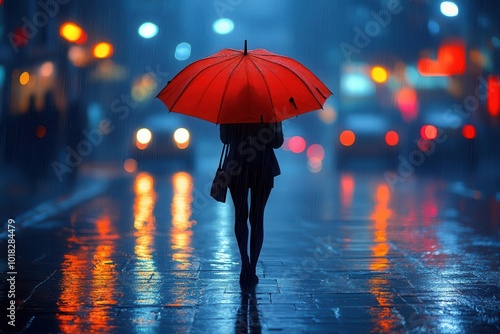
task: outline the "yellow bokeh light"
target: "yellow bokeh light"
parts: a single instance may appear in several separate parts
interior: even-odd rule
[[[48,77],[52,75],[54,71],[54,66],[53,62],[49,61],[47,61],[42,64],[40,68],[40,74],[45,77]]]
[[[387,71],[383,67],[377,66],[376,66],[372,69],[371,74],[371,76],[374,81],[378,83],[383,83],[387,81],[388,75]]]
[[[111,44],[104,42],[100,42],[102,43],[99,43],[94,46],[93,53],[94,57],[99,58],[108,58],[112,56],[113,52],[113,48]]]
[[[60,35],[67,40],[71,42],[76,42],[80,40],[81,39],[84,32],[83,31],[79,26],[73,23],[69,22],[67,22],[62,25],[60,29]]]
[[[145,128],[141,128],[143,129],[138,130],[136,134],[137,143],[138,142],[142,144],[147,144],[151,141],[152,137],[152,134],[150,130]]]
[[[19,80],[20,84],[22,85],[26,85],[29,81],[30,77],[28,72],[24,72],[20,75]]]

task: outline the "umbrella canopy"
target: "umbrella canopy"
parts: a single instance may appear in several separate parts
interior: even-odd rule
[[[189,65],[176,75],[160,92],[157,96],[168,107],[169,111],[188,115],[219,124],[234,123],[275,123],[300,114],[322,108],[325,101],[332,93],[312,72],[296,60],[261,49],[247,51],[245,40],[245,50],[224,49],[210,56],[194,62]]]

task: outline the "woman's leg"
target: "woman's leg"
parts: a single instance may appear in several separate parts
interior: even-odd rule
[[[264,212],[266,204],[272,189],[272,183],[268,182],[257,182],[257,184],[252,188],[251,193],[250,222],[251,227],[250,246],[250,266],[254,273],[255,271],[263,244],[264,232],[263,228]]]
[[[248,243],[248,235],[249,233],[247,224],[248,214],[248,188],[243,180],[235,179],[235,182],[232,182],[229,188],[235,209],[235,224],[234,229],[240,253],[242,265],[242,269],[248,268],[249,264],[248,249],[247,251]]]

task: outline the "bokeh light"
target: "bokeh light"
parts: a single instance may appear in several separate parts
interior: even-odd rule
[[[343,131],[342,131],[339,138],[340,142],[342,145],[347,147],[353,145],[355,141],[355,135],[353,131],[349,130],[345,130]]]
[[[317,159],[321,160],[323,159],[325,155],[325,151],[322,145],[318,144],[312,144],[307,150],[306,154],[309,159]]]
[[[96,44],[93,49],[93,53],[94,57],[99,58],[108,58],[112,56],[113,52],[113,46],[109,43],[105,42],[101,42],[97,44]]]
[[[177,146],[180,149],[184,149],[188,147],[190,138],[190,134],[188,130],[184,128],[180,128],[175,131],[173,136]]]
[[[36,136],[41,139],[44,137],[45,137],[46,133],[46,127],[43,125],[38,125],[36,132]]]
[[[24,72],[20,75],[19,80],[19,81],[21,85],[25,85],[29,82],[30,78],[30,76],[28,72]]]
[[[152,137],[152,134],[150,130],[146,128],[141,128],[141,129],[137,131],[136,136],[137,142],[141,144],[147,144],[151,141]]]
[[[467,139],[474,139],[476,135],[476,130],[474,126],[469,124],[467,124],[463,126],[462,131],[462,135]]]
[[[137,169],[137,161],[134,159],[130,158],[126,160],[125,161],[123,167],[126,172],[131,173],[135,172]]]
[[[378,83],[383,83],[387,81],[388,75],[387,70],[384,68],[380,66],[374,66],[371,72],[371,76],[374,81]]]
[[[421,136],[423,139],[430,140],[436,139],[438,135],[438,129],[433,125],[423,125],[420,130]]]
[[[335,121],[337,117],[337,113],[334,107],[330,105],[326,104],[323,109],[319,109],[318,116],[323,123],[327,124],[331,124]]]
[[[74,45],[69,48],[68,53],[68,58],[74,66],[79,67],[83,67],[90,63],[91,56],[90,58],[90,53],[80,46]]]
[[[220,18],[213,23],[213,29],[217,34],[221,34],[222,35],[227,34],[233,31],[234,27],[234,22],[231,20],[227,18]]]
[[[62,24],[60,28],[60,33],[61,37],[62,37],[68,41],[80,44],[82,44],[86,42],[87,38],[85,31],[79,26],[76,24],[72,22],[67,22],[63,24]]]
[[[181,42],[183,43],[179,43],[176,47],[175,53],[174,55],[176,59],[181,61],[186,60],[190,57],[191,51],[191,46],[190,44],[186,42]]]
[[[306,142],[305,139],[300,136],[292,136],[288,141],[288,149],[294,153],[301,153],[305,150],[306,146]]]
[[[47,61],[42,64],[40,68],[40,74],[45,77],[48,77],[52,75],[54,71],[54,66],[53,62],[49,61]]]
[[[418,109],[418,103],[417,94],[415,89],[408,87],[403,87],[396,92],[396,103],[401,113],[404,120],[408,122],[415,119],[417,115]]]
[[[450,1],[443,1],[440,5],[440,9],[442,14],[448,17],[454,17],[458,15],[459,11],[458,7],[454,2]]]
[[[158,31],[159,30],[157,25],[151,22],[146,22],[142,24],[141,24],[139,28],[138,27],[138,32],[141,37],[148,39],[153,37],[157,35]]]
[[[322,160],[317,158],[309,158],[308,161],[307,166],[309,171],[313,173],[317,173],[321,171],[322,167]]]
[[[434,34],[438,34],[440,30],[440,28],[439,23],[433,20],[429,20],[428,23],[428,29],[430,33]]]
[[[395,146],[398,144],[399,140],[399,136],[397,132],[393,130],[391,130],[387,132],[385,136],[385,140],[388,146]]]

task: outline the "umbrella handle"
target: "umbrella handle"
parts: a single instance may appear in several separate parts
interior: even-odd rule
[[[244,40],[244,55],[247,55],[247,40]]]

